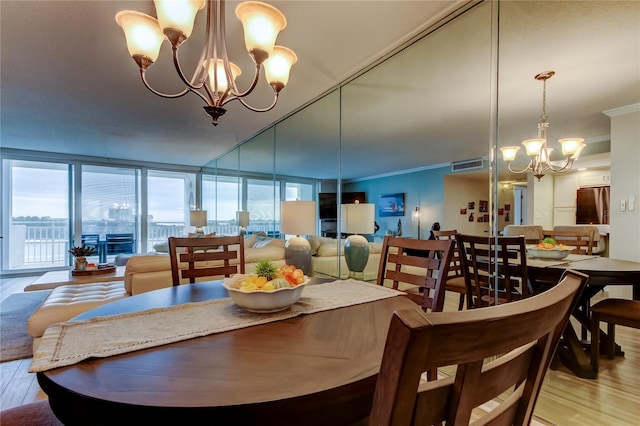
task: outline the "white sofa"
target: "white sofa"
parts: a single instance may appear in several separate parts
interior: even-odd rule
[[[149,291],[172,286],[170,257],[166,253],[158,252],[154,254],[137,255],[130,258],[126,266],[124,280],[125,289],[129,294],[134,295]],[[285,241],[278,239],[253,235],[244,239],[245,249],[245,273],[252,273],[256,263],[261,260],[271,260],[277,267],[285,264],[284,255]],[[224,277],[206,277],[201,280],[203,281]],[[232,264],[237,264],[239,260],[233,260]]]

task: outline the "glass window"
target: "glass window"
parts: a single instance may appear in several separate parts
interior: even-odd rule
[[[246,208],[250,215],[250,225],[247,232],[264,232],[268,235],[278,237],[279,235],[280,190],[279,183],[272,180],[252,179],[247,179],[247,197]]]
[[[202,190],[202,209],[207,211],[208,224],[209,224],[208,232],[215,232],[219,235],[237,235],[239,230],[236,224],[236,212],[240,210],[242,195],[242,187],[240,178],[231,176],[213,175],[203,175]]]
[[[166,243],[169,236],[186,236],[189,232],[189,213],[191,209],[195,209],[196,175],[192,173],[155,171],[149,170],[147,178],[147,210],[148,214],[147,233],[148,248],[152,249],[154,244]]]
[[[3,238],[3,249],[2,270],[21,270],[57,266],[67,266],[70,258],[68,254],[70,229],[69,211],[69,176],[70,166],[65,164],[4,159],[3,164],[3,215],[6,219],[4,232],[9,238]]]
[[[139,182],[140,170],[136,169],[102,166],[82,166],[81,200],[82,212],[82,234],[85,241],[94,236],[99,235],[99,262],[113,262],[118,254],[126,254],[139,252],[140,221],[139,216]]]

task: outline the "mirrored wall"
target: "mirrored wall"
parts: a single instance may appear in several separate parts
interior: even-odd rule
[[[521,141],[535,136],[540,107],[541,87],[533,78],[536,73],[557,67],[558,74],[574,72],[563,58],[571,52],[573,66],[585,67],[609,53],[593,44],[588,52],[562,50],[574,36],[582,39],[597,36],[600,30],[580,21],[579,17],[601,13],[607,2],[485,2],[472,3],[455,15],[434,25],[418,37],[350,78],[318,99],[211,163],[221,175],[251,176],[260,179],[273,179],[273,186],[265,185],[264,191],[273,195],[269,216],[276,233],[280,200],[287,200],[287,188],[282,188],[280,176],[315,185],[312,198],[318,202],[317,235],[330,238],[341,235],[340,206],[344,194],[366,193],[365,202],[375,204],[375,232],[368,237],[379,242],[387,234],[426,239],[434,223],[439,222],[442,229],[455,229],[463,233],[492,235],[516,221],[514,195],[516,189],[534,185],[530,175],[510,173],[498,154],[500,146],[519,145]],[[553,110],[557,130],[589,131],[589,120],[603,120],[607,117],[578,117],[571,106],[578,100],[586,101],[579,88],[566,79],[558,78]],[[237,210],[250,208],[252,222],[261,215],[247,205],[244,187],[238,189]],[[583,155],[609,151],[609,141],[590,142]],[[333,213],[326,213],[326,194],[335,194]],[[395,200],[397,210],[386,212],[381,200]],[[549,177],[540,188],[548,193],[554,177]],[[526,223],[527,209],[518,212],[518,219]],[[580,31],[568,32],[564,22]]]

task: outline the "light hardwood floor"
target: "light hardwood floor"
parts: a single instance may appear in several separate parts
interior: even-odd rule
[[[548,370],[535,411],[536,418],[549,425],[570,426],[608,425],[613,426],[636,426],[640,424],[640,331],[624,327],[616,327],[617,339],[625,352],[625,356],[609,360],[604,357],[600,358],[600,372],[597,380],[581,379],[562,367],[558,370]],[[40,389],[34,374],[28,373],[30,359],[0,363],[1,392],[0,397],[0,410],[47,398]],[[0,295],[3,300],[12,292],[20,291],[36,278],[3,279]],[[446,310],[455,310],[457,306],[457,294],[447,294]]]

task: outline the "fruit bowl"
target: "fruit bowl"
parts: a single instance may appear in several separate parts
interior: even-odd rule
[[[569,254],[570,250],[558,248],[546,249],[534,247],[528,247],[527,250],[530,255],[535,258],[543,259],[547,259],[560,260],[566,258]]]
[[[258,290],[250,291],[242,290],[232,287],[232,284],[238,280],[237,275],[228,279],[226,277],[223,282],[224,289],[227,289],[233,302],[238,306],[248,311],[258,313],[268,313],[281,311],[296,303],[301,297],[305,285],[310,281],[306,275],[304,282],[293,287],[284,288],[268,291]]]

